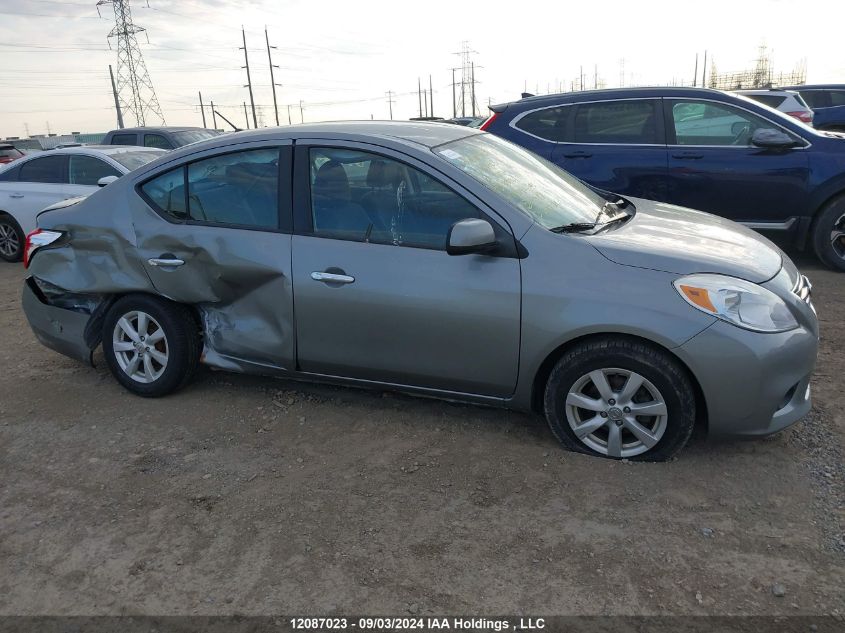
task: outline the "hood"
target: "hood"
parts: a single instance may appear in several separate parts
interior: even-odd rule
[[[767,281],[778,273],[782,265],[782,253],[778,247],[758,233],[729,220],[706,213],[663,203],[641,199],[631,199],[637,209],[634,217],[618,228],[586,238],[601,254],[618,264],[681,274],[703,273],[708,272],[734,276],[756,283]]]

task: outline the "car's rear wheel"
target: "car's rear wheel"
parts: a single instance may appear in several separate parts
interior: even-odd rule
[[[572,450],[613,459],[661,461],[671,458],[684,446],[693,430],[695,419],[695,400],[694,391],[684,368],[671,356],[653,346],[632,339],[608,337],[581,343],[567,351],[554,367],[547,382],[544,398],[545,415],[554,434],[561,443]]]
[[[21,229],[12,216],[0,214],[0,258],[9,262],[15,262],[20,261],[23,255],[25,237]]]
[[[189,381],[197,368],[201,347],[201,342],[197,325],[187,308],[175,303],[146,295],[130,295],[117,300],[105,317],[102,336],[104,354],[111,373],[122,385],[135,394],[147,397],[163,396],[179,389]]]
[[[815,253],[823,263],[830,267],[845,272],[845,196],[841,196],[831,202],[822,209],[815,221],[812,236]]]

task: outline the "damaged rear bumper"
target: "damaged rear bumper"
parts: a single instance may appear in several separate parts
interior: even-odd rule
[[[84,296],[81,301],[74,301],[75,295],[67,294],[56,300],[43,292],[34,278],[30,276],[24,283],[22,299],[22,305],[30,326],[39,341],[47,347],[74,359],[93,365],[93,351],[100,342],[101,336],[100,330],[105,302],[100,297]]]

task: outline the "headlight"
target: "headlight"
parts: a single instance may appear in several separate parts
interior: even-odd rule
[[[775,294],[759,285],[737,278],[713,274],[696,274],[683,277],[672,283],[681,296],[692,306],[704,312],[743,328],[760,332],[782,332],[798,327],[797,322],[784,301]]]

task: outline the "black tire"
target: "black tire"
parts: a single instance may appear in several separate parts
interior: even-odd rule
[[[624,457],[639,461],[665,461],[676,455],[687,442],[694,428],[696,409],[694,390],[685,369],[677,360],[655,346],[634,339],[608,336],[583,342],[569,349],[557,362],[548,379],[544,395],[544,412],[553,433],[560,443],[571,450],[596,456],[619,459]],[[594,449],[577,436],[568,420],[566,400],[570,391],[590,372],[611,368],[637,373],[658,390],[666,409],[666,415],[658,422],[658,417],[640,416],[633,419],[645,425],[652,424],[662,428],[661,435],[655,444],[640,454],[611,456]],[[617,421],[623,447],[635,444],[637,440],[624,421]],[[614,396],[625,389],[618,389],[612,383],[618,377],[611,375],[610,381]],[[641,399],[649,390],[637,391],[635,397]],[[633,414],[622,414],[626,419]],[[602,424],[610,425],[610,419]],[[595,433],[602,434],[601,427]]]
[[[0,248],[0,258],[8,262],[17,262],[22,259],[25,245],[25,237],[20,227],[12,216],[5,214],[0,214],[0,240],[3,240],[4,244],[10,244],[4,240],[4,236],[14,236],[17,242],[17,247],[12,249],[11,252],[6,252],[6,248]]]
[[[814,251],[821,262],[832,269],[845,272],[845,237],[840,237],[836,245],[831,241],[831,235],[836,228],[845,230],[845,196],[840,196],[827,204],[818,214],[814,222],[811,237]]]
[[[126,389],[135,394],[146,397],[160,397],[179,390],[189,382],[198,367],[201,350],[201,339],[198,326],[187,307],[164,299],[142,294],[124,296],[115,302],[106,315],[104,321],[102,338],[104,355],[111,373]],[[166,354],[167,362],[163,365],[154,362],[154,368],[161,373],[149,382],[142,382],[130,376],[122,366],[115,348],[114,335],[119,319],[135,312],[142,312],[152,318],[164,333],[164,346],[160,340],[152,344],[153,349]],[[129,357],[121,355],[124,361]],[[137,327],[139,321],[132,322]],[[129,350],[128,355],[134,354]]]

